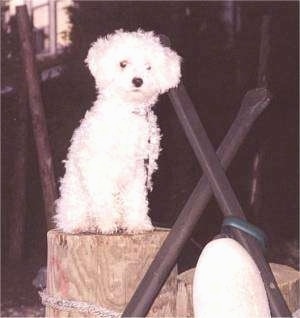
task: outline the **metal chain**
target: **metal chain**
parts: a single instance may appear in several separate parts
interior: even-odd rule
[[[82,313],[89,314],[93,315],[97,317],[110,318],[114,318],[121,317],[121,313],[115,312],[106,308],[85,302],[72,300],[68,300],[62,299],[58,297],[49,295],[44,288],[44,290],[39,292],[43,305],[59,310],[66,311],[77,311]]]

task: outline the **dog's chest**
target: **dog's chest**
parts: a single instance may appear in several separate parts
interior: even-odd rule
[[[114,154],[120,158],[133,157],[138,159],[147,158],[149,150],[149,141],[153,132],[153,124],[148,119],[147,114],[138,114],[131,112],[103,112],[96,115],[91,113],[87,115],[80,128],[85,132],[86,142],[93,147],[93,152],[101,151],[101,155],[110,153],[110,155]]]
[[[150,138],[151,127],[150,123],[147,119],[147,115],[143,116],[132,113],[130,114],[126,114],[126,116],[120,118],[118,125],[118,129],[119,133],[118,136],[115,136],[120,142],[130,148],[131,147],[135,149],[135,150],[139,149],[144,152],[146,151],[146,148]]]

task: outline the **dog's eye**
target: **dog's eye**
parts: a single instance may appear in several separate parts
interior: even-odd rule
[[[121,61],[120,64],[121,69],[122,68],[125,68],[127,65],[127,61],[123,60],[125,61]]]

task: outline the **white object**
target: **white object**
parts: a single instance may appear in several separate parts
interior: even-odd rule
[[[137,233],[153,229],[148,213],[148,205],[147,194],[152,188],[151,176],[157,168],[157,161],[160,150],[160,130],[157,124],[157,118],[151,107],[156,103],[159,95],[178,85],[181,76],[180,69],[181,58],[175,52],[161,44],[159,38],[152,32],[145,32],[141,30],[134,32],[126,32],[119,30],[103,38],[99,38],[90,48],[86,61],[91,72],[95,79],[98,95],[92,107],[86,114],[79,127],[74,132],[65,164],[66,172],[61,182],[60,189],[60,197],[56,203],[56,212],[55,221],[58,228],[68,233],[90,232],[110,234],[120,230],[130,233]]]
[[[194,316],[204,318],[224,317],[233,318],[264,318],[271,317],[267,296],[260,273],[255,263],[245,249],[238,243],[234,240],[229,238],[222,238],[214,240],[207,244],[200,256],[196,267],[193,284],[193,300]]]

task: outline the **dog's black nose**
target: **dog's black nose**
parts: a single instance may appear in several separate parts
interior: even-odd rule
[[[132,83],[133,83],[135,87],[141,87],[143,83],[143,82],[142,78],[135,77],[132,79]]]

